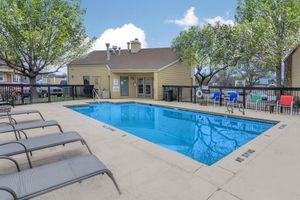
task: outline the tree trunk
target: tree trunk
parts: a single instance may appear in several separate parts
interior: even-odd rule
[[[278,64],[278,66],[276,66],[276,84],[279,88],[282,84],[281,82],[282,76],[282,69],[281,71],[282,67],[281,60]]]
[[[29,77],[29,82],[31,86],[32,85],[31,87],[30,85],[30,89],[31,97],[34,98],[38,98],[38,95],[37,88],[34,86],[33,85],[36,85],[36,77]]]

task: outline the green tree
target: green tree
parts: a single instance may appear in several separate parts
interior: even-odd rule
[[[269,44],[267,39],[270,34],[269,29],[262,31],[268,24],[264,24],[264,21],[258,23],[256,19],[255,21],[250,22],[246,21],[240,22],[242,23],[237,24],[235,29],[238,36],[238,45],[237,43],[239,54],[241,57],[237,63],[235,73],[238,74],[241,79],[245,80],[247,85],[252,86],[261,78],[266,76],[275,71],[274,67],[272,67],[272,59],[273,54],[269,50]]]
[[[4,61],[9,67],[21,73],[30,79],[30,84],[36,84],[36,75],[43,74],[52,73],[57,71],[67,63],[86,52],[90,47],[92,40],[88,40],[83,23],[83,17],[86,11],[81,9],[79,0],[17,0],[13,1],[9,0],[0,0],[0,59]]]
[[[200,86],[204,85],[208,85],[211,80],[215,75],[221,71],[226,69],[231,66],[235,66],[239,58],[237,54],[237,49],[236,42],[238,37],[235,33],[233,26],[217,23],[213,25],[209,24],[202,26],[195,26],[188,29],[180,33],[180,35],[173,41],[172,45],[183,59],[188,62],[189,66],[195,66],[196,70],[195,77],[199,85]]]
[[[269,64],[274,65],[276,72],[276,81],[278,86],[281,85],[281,80],[282,74],[281,70],[282,66],[282,62],[286,54],[299,43],[300,39],[300,0],[239,0],[237,9],[236,14],[236,21],[239,23],[247,22],[262,23],[261,27],[265,27],[261,29],[261,33],[268,31],[267,37],[264,33],[264,38],[268,44],[268,50],[271,54],[271,59]]]

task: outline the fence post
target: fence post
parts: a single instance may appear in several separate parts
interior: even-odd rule
[[[246,90],[247,89],[243,88],[243,107],[246,108]]]
[[[92,98],[93,96],[94,85],[91,85],[90,90],[90,96],[88,97]]]
[[[74,86],[74,97],[78,98],[77,97],[77,86]],[[85,87],[84,85],[83,87]]]
[[[193,93],[192,86],[190,89],[190,101],[193,102],[193,95],[192,97]]]
[[[223,96],[222,89],[220,86],[220,97],[219,102],[220,100],[219,105],[222,106],[222,100]]]
[[[32,100],[33,96],[32,98],[33,93],[32,90],[33,92],[33,88],[32,84],[29,88],[30,94],[30,104],[32,104]]]
[[[72,99],[74,100],[75,98],[74,86],[71,86]]]
[[[177,99],[179,103],[180,99],[180,96],[179,91],[180,93],[180,89],[181,88],[177,87]]]
[[[163,86],[163,100],[166,100],[165,96],[166,98],[166,88],[167,87]]]
[[[21,88],[21,104],[23,105],[25,103],[24,100],[24,86],[22,83]]]
[[[51,102],[51,96],[50,85],[47,86],[48,102]]]
[[[196,105],[196,87],[194,87],[194,102]]]

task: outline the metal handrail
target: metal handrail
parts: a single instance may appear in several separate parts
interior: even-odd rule
[[[237,106],[239,107],[239,111],[244,115],[245,115],[245,108],[244,107],[241,103]]]
[[[93,94],[93,99],[95,102],[96,98],[94,97],[97,97],[97,99],[101,99],[98,93],[97,89],[93,88],[92,92]]]
[[[234,113],[234,108],[233,103],[229,102],[226,107],[227,111],[225,111],[229,113],[232,114]]]

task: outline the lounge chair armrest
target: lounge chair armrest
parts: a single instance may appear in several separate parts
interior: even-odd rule
[[[0,126],[2,124],[4,124],[11,126],[14,130],[15,128],[13,124],[8,122],[0,122]]]
[[[10,194],[13,198],[13,200],[17,200],[18,198],[16,194],[11,188],[5,187],[0,187],[0,190],[4,191]]]
[[[27,147],[23,144],[17,141],[10,141],[12,142],[1,143],[0,146],[3,146],[11,144],[17,144],[23,147],[26,153],[28,153]]]
[[[18,171],[19,172],[20,172],[20,168],[18,163],[15,159],[5,156],[0,156],[0,160],[6,160],[10,161],[14,163]]]
[[[9,114],[5,116],[1,116],[0,119],[5,119],[8,118],[6,119],[11,120],[14,124],[18,124],[17,123],[16,119],[15,119]],[[10,123],[9,121],[8,123]]]

